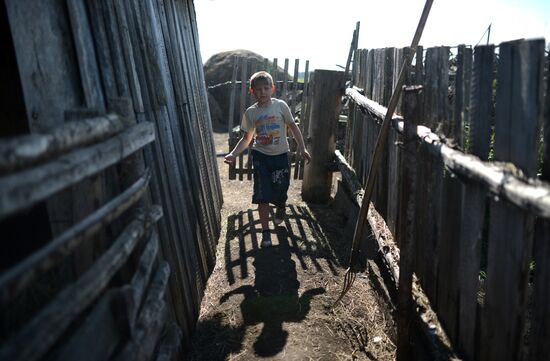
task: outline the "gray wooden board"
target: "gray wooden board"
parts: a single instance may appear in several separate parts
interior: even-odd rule
[[[138,241],[143,235],[147,226],[147,222],[135,219],[124,231],[113,244],[86,273],[73,284],[65,288],[43,309],[15,335],[6,342],[0,350],[1,359],[18,360],[37,360],[46,352],[61,335],[78,314],[88,307],[107,285],[111,278],[127,259]]]
[[[5,304],[14,297],[34,280],[39,273],[46,272],[59,262],[62,258],[73,250],[88,237],[94,235],[101,230],[104,224],[110,223],[137,202],[145,190],[148,182],[149,176],[145,175],[133,185],[89,216],[64,232],[44,246],[10,269],[4,272],[0,278],[2,304]]]
[[[165,52],[164,47],[160,45],[161,42],[160,35],[156,29],[161,26],[157,24],[157,17],[150,2],[135,4],[136,14],[141,14],[141,18],[150,20],[142,23],[144,38],[147,44],[148,62],[156,63],[156,66],[148,67],[151,72],[151,77],[162,81],[158,82],[158,86],[162,86],[164,94],[163,100],[167,105],[166,107],[162,106],[160,111],[155,112],[162,118],[167,120],[163,121],[169,126],[168,131],[171,137],[169,141],[173,142],[174,152],[181,155],[175,160],[179,161],[179,168],[175,171],[180,173],[180,177],[185,176],[185,165],[181,163],[185,160],[181,148],[179,122],[173,121],[177,118],[176,109],[171,92],[166,82],[170,83],[169,79],[170,75],[167,69]],[[188,291],[193,291],[193,299],[196,307],[198,297],[195,291],[198,286],[204,282],[204,278],[199,272],[199,263],[196,248],[192,242],[183,242],[183,244],[176,244],[177,249],[183,246],[183,250],[179,250],[187,259],[188,274],[193,276],[191,283],[192,288]],[[193,239],[194,232],[190,227],[193,223],[188,218],[190,213],[182,206],[181,211],[183,218],[180,214],[176,220],[182,236],[187,235],[184,239]],[[179,202],[186,205],[185,196],[185,192],[181,183],[172,184],[173,189],[178,196]]]
[[[164,40],[166,44],[167,53],[170,55],[167,60],[167,64],[170,68],[172,73],[174,73],[173,69],[181,69],[181,63],[178,62],[179,56],[176,56],[176,47],[173,41],[178,39],[171,39],[176,36],[175,29],[170,31],[168,27],[171,22],[172,27],[174,23],[169,21],[166,11],[166,4],[162,0],[157,3],[159,11],[159,20],[163,25]],[[190,181],[187,175],[191,173],[186,157],[181,156],[180,161],[184,170],[183,177],[184,192],[187,199],[186,204],[192,205],[193,211],[188,213],[189,220],[187,221],[191,225],[197,225],[195,208],[201,206],[194,199],[194,194],[197,194],[193,190],[194,186]],[[172,115],[176,118],[184,120],[174,122],[176,132],[173,139],[177,140],[179,152],[185,155],[184,145],[191,142],[184,139],[185,132],[183,130],[183,126],[189,123],[184,118],[186,108],[177,106],[169,95],[169,101],[176,111],[177,115]],[[208,275],[207,264],[208,260],[201,242],[198,242],[198,255],[202,271],[201,277],[205,280]],[[175,88],[180,89],[178,92],[183,96],[186,92],[184,86],[179,81],[180,77],[174,78],[171,74],[167,74]],[[180,104],[184,104],[185,99],[180,99]]]
[[[54,351],[52,356],[48,356],[50,359],[62,361],[63,360],[74,360],[93,361],[108,360],[114,352],[120,341],[129,336],[128,325],[124,325],[125,317],[124,312],[128,311],[133,306],[128,303],[131,298],[131,288],[126,286],[121,288],[109,289],[93,307],[81,326],[71,336],[65,345]],[[99,328],[102,332],[97,332]]]
[[[415,257],[415,231],[416,191],[416,145],[414,141],[417,132],[416,128],[422,114],[422,106],[421,89],[404,90],[403,100],[406,109],[404,129],[405,149],[402,173],[403,179],[399,188],[395,190],[399,195],[400,210],[397,215],[399,227],[394,232],[400,251],[397,320],[397,359],[407,359],[411,353],[411,329],[410,324],[412,320],[413,306],[412,288]]]
[[[112,57],[107,36],[104,9],[101,1],[87,0],[88,10],[90,17],[91,30],[93,34],[93,39],[99,67],[98,68],[107,102],[109,102],[109,99],[117,97],[118,93],[116,86]]]
[[[150,124],[144,123],[133,127],[108,140],[95,145],[73,151],[41,166],[1,178],[0,183],[0,217],[19,211],[36,203],[69,186],[74,184],[91,175],[95,174],[116,163],[154,140],[154,134]]]
[[[482,328],[484,346],[482,350],[481,359],[515,360],[522,358],[522,347],[525,328],[524,321],[527,298],[528,275],[532,249],[534,218],[527,213],[503,202],[492,201],[491,206],[489,231],[487,285],[485,316],[483,321]],[[494,152],[495,160],[511,162],[529,176],[535,176],[537,168],[537,142],[539,126],[542,119],[543,89],[542,74],[544,55],[544,40],[537,40],[502,43],[500,47],[497,80],[497,85]]]
[[[201,117],[200,104],[199,100],[200,96],[195,89],[201,86],[195,82],[198,80],[193,76],[198,68],[187,55],[183,49],[179,49],[184,58],[184,63],[187,67],[189,76],[186,79],[188,88],[194,90],[188,96],[192,106],[189,110],[191,116],[198,120],[198,128],[191,123],[188,123],[188,129],[198,142],[195,146],[199,148],[199,159],[194,167],[199,170],[196,173],[198,188],[201,190],[199,196],[199,202],[203,202],[203,206],[201,206],[199,216],[203,219],[207,220],[206,225],[206,233],[204,237],[201,241],[210,247],[209,268],[211,270],[213,259],[213,242],[209,242],[217,232],[216,228],[214,225],[216,217],[213,214],[212,208],[216,204],[213,197],[213,189],[208,190],[206,187],[208,183],[208,167],[205,152],[208,147],[204,145],[203,137],[211,137],[211,133],[207,135],[203,128],[204,121]],[[189,22],[189,19],[185,17],[186,9],[182,8],[183,4],[176,4],[174,15],[179,14],[182,21]],[[187,32],[183,31],[180,24],[179,31],[183,42],[182,44],[185,48],[190,41]]]
[[[126,71],[128,78],[128,82],[134,103],[134,105],[136,112],[143,112],[151,106],[147,103],[145,103],[149,98],[142,93],[142,84],[138,77],[136,60],[140,60],[140,57],[136,57],[134,53],[139,47],[134,46],[131,39],[132,35],[135,39],[136,35],[129,32],[134,30],[134,28],[128,21],[127,10],[122,0],[109,0],[114,4],[114,8],[111,8],[111,10],[118,24],[118,33],[120,36],[123,54],[126,64]]]
[[[481,256],[481,241],[486,209],[486,196],[487,190],[477,184],[465,183],[463,187],[462,206],[462,218],[460,233],[458,258],[459,306],[457,350],[467,359],[475,359],[477,304],[477,297]],[[494,46],[476,47],[471,79],[470,108],[470,123],[469,141],[471,153],[483,160],[487,160],[490,140],[490,128],[492,97]]]
[[[68,17],[62,16],[47,16],[43,14],[66,14],[65,0],[54,0],[50,1],[34,0],[23,2],[15,0],[10,0],[5,2],[7,16],[15,49],[21,83],[23,89],[27,119],[31,132],[46,131],[63,123],[65,109],[80,107],[83,103],[83,99],[77,61],[73,44],[70,38],[70,26]]]
[[[335,141],[334,134],[341,105],[340,102],[341,94],[344,84],[343,72],[328,71],[324,71],[317,70],[315,76],[314,95],[314,99],[312,103],[312,119],[316,120],[310,124],[310,132],[312,139],[310,146],[311,153],[316,155],[313,160],[305,167],[304,178],[302,185],[302,196],[306,201],[321,202],[326,202],[330,196],[330,191],[332,180],[332,173],[326,171],[326,164],[332,160],[335,147]]]
[[[72,30],[73,39],[77,57],[81,82],[84,98],[84,103],[86,107],[96,109],[102,112],[105,111],[105,99],[99,75],[96,53],[91,32],[90,25],[84,0],[67,0],[67,7]]]
[[[96,36],[95,41],[102,41],[100,47],[110,49],[111,61],[113,65],[113,73],[117,94],[126,97],[132,97],[134,108],[136,112],[143,112],[143,107],[140,98],[139,88],[132,92],[129,90],[132,83],[128,80],[126,63],[127,57],[124,56],[123,47],[126,39],[120,31],[113,0],[98,0],[100,1],[89,0],[89,2],[93,2],[97,8],[96,12],[91,14],[91,18],[98,18],[102,17],[104,19],[105,33],[104,40]]]
[[[458,264],[460,226],[462,215],[461,201],[462,197],[462,187],[460,181],[447,170],[443,176],[441,212],[439,231],[438,249],[440,266],[438,272],[438,289],[437,304],[440,311],[438,314],[452,343],[456,344],[458,332],[458,312],[459,305],[458,272],[456,272]],[[440,108],[443,113],[441,117],[442,121],[445,125],[443,129],[448,131],[447,136],[454,139],[460,147],[463,137],[463,127],[467,114],[466,109],[469,109],[469,79],[471,71],[471,51],[460,46],[457,57],[457,70],[455,82],[454,109],[453,117],[446,120],[444,114],[448,114],[447,107],[447,100]],[[446,89],[440,89],[444,94]]]
[[[529,351],[529,361],[550,359],[550,345],[547,341],[550,337],[550,311],[548,307],[548,299],[550,299],[550,241],[550,221],[538,218],[535,236],[534,252],[535,258],[535,276],[532,329],[530,336],[530,344],[532,345]],[[542,172],[542,179],[547,182],[550,182],[550,77],[547,75],[546,93],[543,125],[544,133],[544,150]],[[546,55],[546,68],[547,74],[550,67],[550,57]]]
[[[163,118],[167,129],[167,140],[173,144],[173,150],[174,154],[184,154],[181,148],[180,136],[181,132],[177,129],[180,122],[174,120],[178,117],[175,113],[176,108],[169,85],[171,81],[166,58],[166,53],[164,45],[164,40],[158,30],[160,25],[157,21],[157,17],[150,1],[145,1],[135,5],[136,14],[142,19],[150,20],[141,22],[139,26],[143,29],[143,34],[146,47],[146,67],[151,73],[150,77],[157,80],[152,85],[155,93],[163,93],[162,98],[157,99],[161,112],[157,111],[157,119]],[[196,274],[199,269],[198,265],[197,252],[192,243],[187,242],[183,242],[183,248],[186,250],[181,253],[187,258],[188,271],[195,275],[193,283],[204,282],[201,275]],[[188,219],[189,213],[185,207],[179,207],[175,204],[179,220],[178,225],[182,239],[192,239],[193,231],[189,228],[192,223]],[[178,199],[178,203],[183,204],[187,204],[183,187],[183,182],[174,182],[171,188]],[[184,156],[176,157],[179,166],[176,170],[181,178],[185,178],[184,165],[180,163],[186,158]],[[140,22],[136,16],[136,23]],[[157,90],[158,87],[162,88],[162,91]]]
[[[206,194],[212,197],[210,210],[215,214],[211,222],[215,234],[219,235],[220,230],[218,225],[221,223],[221,216],[219,211],[222,203],[221,186],[219,179],[219,174],[216,157],[216,151],[214,145],[212,123],[210,117],[209,108],[207,102],[207,94],[204,86],[205,82],[198,38],[198,31],[193,3],[193,1],[187,1],[186,13],[189,18],[191,32],[189,34],[193,43],[194,50],[192,58],[195,62],[195,66],[194,79],[200,107],[198,113],[202,118],[200,125],[202,129],[203,151],[205,158],[205,162],[208,168],[208,173],[206,179],[210,181],[205,183],[210,185],[211,192]],[[213,236],[210,241],[215,245],[218,236]]]
[[[174,269],[173,288],[172,295],[176,297],[175,305],[178,321],[188,329],[192,330],[196,314],[196,300],[191,293],[194,288],[193,278],[194,274],[187,270],[190,265],[185,262],[177,240],[181,239],[181,224],[182,220],[177,217],[178,213],[176,209],[179,205],[173,204],[176,200],[172,192],[176,189],[175,184],[177,178],[176,171],[176,162],[173,149],[173,143],[169,140],[170,134],[166,120],[160,111],[153,111],[151,107],[153,103],[149,94],[149,86],[142,56],[134,56],[130,60],[135,66],[136,72],[143,95],[143,102],[148,117],[155,120],[157,132],[160,140],[154,144],[153,162],[161,165],[159,172],[155,175],[162,180],[163,184],[161,188],[163,193],[162,203],[171,218],[167,218],[172,237],[161,244],[166,248],[164,254],[174,258],[171,263]],[[127,20],[129,34],[128,41],[128,46],[143,50],[143,29],[136,28],[136,3],[126,3],[126,7],[121,7],[121,12]]]

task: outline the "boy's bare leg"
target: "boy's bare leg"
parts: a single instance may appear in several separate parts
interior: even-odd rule
[[[270,208],[268,203],[260,203],[258,206],[260,220],[262,228],[262,232],[269,229],[269,210]]]

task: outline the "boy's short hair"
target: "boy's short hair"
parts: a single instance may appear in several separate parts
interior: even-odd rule
[[[271,85],[273,85],[273,79],[271,75],[268,72],[264,71],[258,71],[251,76],[250,81],[250,86],[251,88],[255,88],[260,82],[266,82]]]

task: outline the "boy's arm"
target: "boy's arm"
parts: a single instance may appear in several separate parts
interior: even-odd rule
[[[292,121],[292,122],[288,123],[289,128],[298,144],[298,152],[302,154],[308,164],[311,160],[311,156],[307,150],[305,146],[305,145],[302,134],[299,128],[296,124],[296,123]]]
[[[236,145],[234,149],[229,153],[225,156],[224,161],[225,163],[230,164],[234,163],[236,159],[236,157],[240,154],[248,147],[250,143],[253,138],[254,131],[253,130],[243,134],[243,135]]]

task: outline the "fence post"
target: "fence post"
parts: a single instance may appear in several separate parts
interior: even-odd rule
[[[397,222],[399,229],[396,233],[400,239],[397,240],[400,247],[399,282],[398,289],[397,337],[397,361],[412,360],[412,353],[410,328],[412,323],[412,278],[415,260],[415,210],[416,204],[415,200],[416,182],[416,149],[417,125],[422,117],[422,86],[413,86],[404,88],[403,99],[403,104],[405,120],[404,127],[404,139],[405,149],[403,153],[404,160],[401,164],[403,165],[403,177],[399,193],[399,201],[400,205]]]
[[[308,145],[308,149],[312,157],[312,161],[305,166],[304,177],[302,187],[302,197],[305,202],[322,203],[329,201],[332,181],[332,173],[327,170],[327,165],[333,160],[335,147],[335,137],[337,122],[341,106],[341,99],[344,89],[344,73],[340,71],[315,70],[312,91],[312,99],[308,133],[311,140]]]

